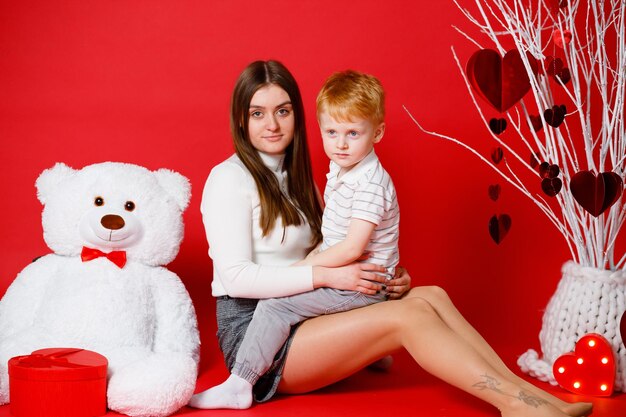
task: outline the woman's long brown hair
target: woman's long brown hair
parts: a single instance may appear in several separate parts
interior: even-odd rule
[[[305,216],[309,223],[312,233],[311,245],[314,246],[322,240],[321,223],[322,209],[315,190],[307,141],[304,112],[301,95],[297,83],[287,68],[278,61],[256,61],[247,66],[237,80],[232,96],[231,107],[231,132],[236,153],[253,177],[259,193],[261,207],[260,226],[265,237],[272,230],[278,217],[282,217],[283,227],[290,225],[301,225],[303,220],[298,210]],[[288,190],[291,201],[283,195],[276,177],[263,162],[258,153],[249,140],[248,126],[250,102],[257,90],[271,84],[279,86],[289,95],[294,113],[294,136],[290,145],[286,148],[283,169],[287,172]]]

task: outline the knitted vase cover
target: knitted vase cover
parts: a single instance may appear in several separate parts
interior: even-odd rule
[[[605,337],[612,347],[615,354],[616,376],[614,387],[615,391],[626,391],[626,350],[620,334],[620,319],[626,308],[626,270],[610,271],[581,266],[570,260],[562,266],[562,277],[555,292],[549,302],[543,317],[542,326],[539,337],[543,358],[534,350],[530,349],[520,356],[517,363],[524,372],[543,381],[556,385],[552,370],[553,363],[559,357],[574,350],[576,342],[583,336],[590,333],[597,333]]]

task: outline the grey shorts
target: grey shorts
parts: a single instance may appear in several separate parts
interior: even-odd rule
[[[234,365],[239,347],[246,333],[247,328],[253,316],[258,300],[254,299],[236,298],[224,296],[216,298],[217,333],[218,342],[222,351],[227,368],[230,371]],[[267,372],[258,380],[253,389],[254,399],[258,402],[265,402],[272,398],[276,392],[281,379],[288,350],[299,325],[293,326],[287,340],[276,355],[272,364]]]

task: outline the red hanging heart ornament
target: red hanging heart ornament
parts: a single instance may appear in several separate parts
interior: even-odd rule
[[[483,49],[474,53],[467,62],[466,69],[468,80],[475,92],[493,106],[497,111],[504,112],[517,103],[530,89],[530,81],[522,58],[518,50],[514,49],[507,52],[502,59],[497,51],[490,49]],[[537,61],[531,54],[527,53],[527,57],[533,74],[537,74],[538,66]]]
[[[541,116],[537,115],[529,115],[529,117],[530,123],[534,131],[536,132],[542,129],[543,125],[543,122]]]
[[[619,175],[613,172],[605,172],[598,175],[591,171],[580,171],[571,178],[570,187],[573,197],[585,210],[595,217],[597,217],[614,204],[621,196],[623,189],[623,180]]]
[[[553,366],[553,373],[556,380],[561,387],[571,392],[578,394],[600,396],[608,396],[612,395],[616,370],[615,365],[615,360],[611,346],[605,338],[598,334],[591,333],[581,337],[575,346],[575,352],[565,354],[556,359]]]
[[[489,127],[492,132],[497,135],[501,134],[506,129],[507,125],[507,123],[505,119],[501,118],[491,118],[489,122]]]
[[[503,214],[498,216],[494,215],[490,218],[489,223],[489,231],[490,235],[496,244],[499,244],[504,238],[510,229],[511,225],[511,218],[508,214]]]
[[[529,159],[529,163],[532,169],[536,168],[539,164],[540,156],[538,152],[531,152]]]
[[[503,157],[503,151],[501,147],[497,147],[492,150],[491,157],[492,161],[496,164],[499,164],[501,161]]]
[[[546,73],[554,78],[559,84],[564,85],[568,83],[571,79],[571,75],[570,71],[566,66],[565,68],[562,61],[560,58],[548,57],[546,67]]]
[[[488,190],[488,194],[491,200],[496,201],[497,201],[501,192],[501,187],[498,183],[493,185],[489,185]]]
[[[541,187],[543,192],[550,197],[555,197],[560,191],[562,187],[562,183],[561,179],[557,178],[544,178],[541,183]]]
[[[548,0],[547,3],[548,7],[553,14],[558,15],[559,9],[568,7],[568,0]]]
[[[556,105],[551,108],[544,111],[544,118],[547,124],[557,129],[563,122],[566,115],[566,105]]]
[[[547,162],[542,162],[539,167],[539,173],[542,178],[555,178],[560,175],[560,170],[557,164],[551,164]]]
[[[571,42],[573,36],[571,32],[572,31],[566,30],[555,30],[552,35],[552,38],[556,46],[557,46],[562,49],[566,46]]]

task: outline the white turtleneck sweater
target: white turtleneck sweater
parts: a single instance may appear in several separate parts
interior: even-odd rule
[[[286,296],[313,290],[312,266],[289,266],[305,257],[310,246],[311,231],[308,223],[298,226],[287,226],[283,242],[283,226],[280,216],[277,220],[274,228],[265,238],[259,225],[260,211],[260,200],[254,179],[236,154],[213,168],[205,184],[201,205],[201,210],[209,247],[209,255],[212,259],[214,268],[212,287],[213,296],[224,296],[261,299]],[[282,189],[286,191],[286,173],[282,171],[283,155],[270,155],[259,152],[264,163],[274,172]]]

